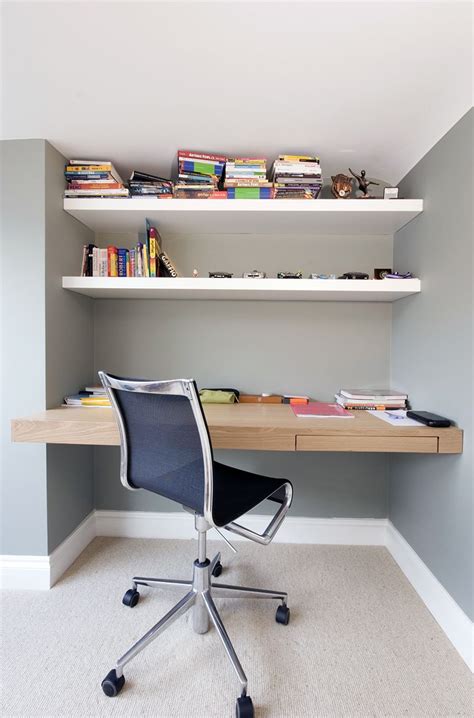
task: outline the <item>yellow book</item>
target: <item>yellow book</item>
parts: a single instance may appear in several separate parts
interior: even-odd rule
[[[82,397],[81,400],[81,405],[86,406],[111,406],[110,401],[105,397]]]
[[[150,232],[150,236],[149,240],[150,246],[150,255],[149,259],[150,271],[150,277],[156,277],[156,254],[157,256],[156,247],[156,239],[154,233]]]
[[[143,245],[143,276],[148,277],[150,276],[150,266],[149,262],[147,246],[145,242]]]
[[[305,161],[319,161],[318,157],[311,156],[297,155],[280,155],[279,158],[280,161],[288,161],[292,162]]]
[[[90,173],[101,172],[109,172],[112,166],[110,162],[109,164],[93,165],[70,165],[66,166],[66,172],[86,172]]]

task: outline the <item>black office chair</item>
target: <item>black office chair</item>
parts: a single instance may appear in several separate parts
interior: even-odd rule
[[[139,599],[138,586],[188,588],[186,595],[155,625],[123,655],[102,682],[103,692],[110,697],[117,696],[124,684],[123,667],[189,608],[193,607],[193,630],[200,634],[208,632],[210,618],[219,635],[240,682],[242,692],[236,703],[236,718],[254,718],[252,699],[247,694],[247,679],[214,603],[214,598],[263,598],[280,600],[276,615],[277,623],[288,624],[290,615],[285,592],[233,586],[217,583],[211,580],[222,572],[219,553],[211,563],[206,555],[206,537],[208,529],[222,527],[262,544],[268,544],[273,538],[289,508],[292,498],[292,486],[287,480],[265,477],[214,462],[208,430],[195,382],[191,380],[151,381],[120,378],[101,371],[99,376],[116,413],[121,441],[121,457],[120,474],[123,485],[130,490],[145,489],[178,502],[195,515],[195,526],[198,533],[198,558],[194,561],[192,581],[133,577],[133,587],[124,594],[123,604],[135,607]],[[267,498],[280,505],[263,534],[258,534],[234,521]]]

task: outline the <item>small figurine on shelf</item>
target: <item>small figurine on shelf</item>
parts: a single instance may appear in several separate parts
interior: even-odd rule
[[[193,278],[197,278],[199,275],[198,270],[195,268],[194,267],[192,274]]]
[[[332,181],[331,191],[334,197],[338,199],[344,199],[350,196],[352,189],[352,178],[345,175],[341,173],[331,177]]]
[[[355,179],[357,179],[359,187],[358,188],[362,193],[362,198],[369,198],[371,197],[368,192],[369,185],[377,185],[380,183],[366,180],[366,170],[362,169],[360,175],[353,172],[350,167],[349,170]]]

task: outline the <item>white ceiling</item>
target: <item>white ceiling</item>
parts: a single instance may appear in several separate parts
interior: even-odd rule
[[[133,168],[169,174],[177,148],[274,157],[281,152],[320,153],[324,175],[364,167],[369,175],[395,184],[472,105],[471,2],[336,2],[110,2],[4,2],[3,7],[3,46],[2,137],[7,138],[46,138],[67,156],[112,159],[125,176]]]

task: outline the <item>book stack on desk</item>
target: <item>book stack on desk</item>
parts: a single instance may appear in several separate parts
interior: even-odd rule
[[[182,150],[178,150],[178,179],[175,185],[174,196],[178,198],[204,199],[209,198],[226,198],[225,192],[220,192],[220,185],[224,172],[226,157],[222,155],[209,154]]]
[[[268,181],[267,177],[266,158],[252,158],[244,157],[242,158],[229,158],[226,163],[225,172],[225,186],[228,199],[272,199],[274,192],[272,183]]]
[[[111,405],[105,390],[102,386],[93,386],[89,387],[85,387],[85,389],[74,395],[69,395],[64,398],[64,405],[68,407],[111,407]]]
[[[318,157],[299,155],[279,155],[273,166],[273,179],[275,191],[275,199],[315,199],[319,196],[323,183],[320,162]]]
[[[89,160],[71,159],[65,169],[65,177],[68,183],[65,191],[64,196],[69,198],[94,197],[129,197],[129,192],[111,161],[95,160]]]
[[[345,409],[354,410],[374,410],[401,409],[406,407],[408,395],[399,391],[388,389],[341,389],[335,396],[336,402]]]

